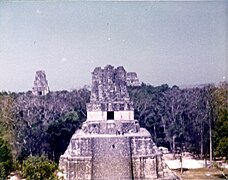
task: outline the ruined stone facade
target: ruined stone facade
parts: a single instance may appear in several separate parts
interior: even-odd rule
[[[128,72],[126,76],[127,87],[128,86],[140,86],[140,83],[136,72]]]
[[[161,152],[155,145],[152,140],[150,133],[145,129],[140,127],[137,120],[134,119],[134,113],[133,104],[130,100],[126,85],[126,72],[123,67],[114,68],[113,66],[108,65],[103,69],[99,67],[95,68],[92,74],[92,86],[90,102],[87,105],[87,119],[83,124],[82,129],[76,131],[72,137],[69,145],[64,154],[60,157],[59,166],[63,173],[66,180],[92,180],[119,180],[142,179],[177,179],[167,168],[162,158]]]
[[[107,120],[112,120],[117,121],[113,124],[117,124],[122,121],[128,123],[134,124],[134,110],[132,101],[130,101],[129,95],[127,90],[126,81],[126,70],[122,67],[118,67],[115,69],[110,64],[103,69],[99,67],[94,70],[92,74],[92,83],[91,96],[90,103],[87,104],[87,123],[88,125],[91,121],[93,125],[95,122],[99,122],[99,126],[103,122],[107,123]],[[101,130],[101,128],[98,129]],[[107,132],[102,132],[105,133]]]
[[[45,71],[37,71],[35,76],[34,85],[32,89],[32,93],[35,95],[47,95],[45,94],[49,93],[49,91],[48,80],[47,82]]]

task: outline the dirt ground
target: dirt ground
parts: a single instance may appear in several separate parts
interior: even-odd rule
[[[228,179],[228,169],[225,169],[222,171],[215,168],[203,168],[199,169],[193,169],[185,170],[181,175],[180,171],[175,170],[176,174],[184,180],[216,180]]]
[[[215,166],[211,164],[207,161],[207,169],[205,164],[205,160],[198,160],[189,155],[187,156],[183,156],[182,161],[182,163],[183,173],[180,173],[181,163],[179,159],[174,159],[172,154],[164,154],[163,157],[166,163],[171,170],[175,171],[176,174],[184,180],[212,180],[210,179],[217,180],[226,179],[228,180],[228,164],[226,163],[213,162],[213,164],[220,164],[220,166]]]

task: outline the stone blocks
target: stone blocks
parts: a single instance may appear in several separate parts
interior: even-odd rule
[[[111,135],[103,134],[85,134],[80,130],[73,136],[66,152],[61,156],[59,166],[65,176],[65,179],[69,180],[80,179],[90,179],[97,180],[108,179],[119,180],[142,179],[157,179],[165,177],[163,172],[165,164],[161,157],[162,155],[153,142],[148,131],[142,128],[136,133],[130,133],[117,135],[109,134]]]

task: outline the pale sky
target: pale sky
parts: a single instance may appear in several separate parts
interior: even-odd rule
[[[35,76],[35,70],[45,70],[49,84],[51,90],[69,90],[91,84],[91,73],[95,67],[99,66],[103,67],[108,64],[116,66],[124,66],[127,71],[136,71],[140,81],[156,86],[166,83],[170,85],[187,85],[217,82],[227,79],[228,43],[228,1],[223,1],[173,2],[154,2],[150,1],[136,2],[114,2],[64,1],[51,2],[23,1],[0,1],[0,91],[24,91],[31,90]]]

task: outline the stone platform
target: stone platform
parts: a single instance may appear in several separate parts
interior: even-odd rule
[[[59,166],[62,170],[65,178],[70,180],[77,179],[85,179],[104,180],[108,179],[117,180],[144,179],[157,179],[161,178],[174,179],[176,178],[167,168],[162,158],[162,154],[154,144],[148,131],[141,127],[137,133],[127,133],[123,135],[109,134],[89,134],[85,133],[81,130],[78,130],[73,136],[66,152],[60,158],[60,162]]]

